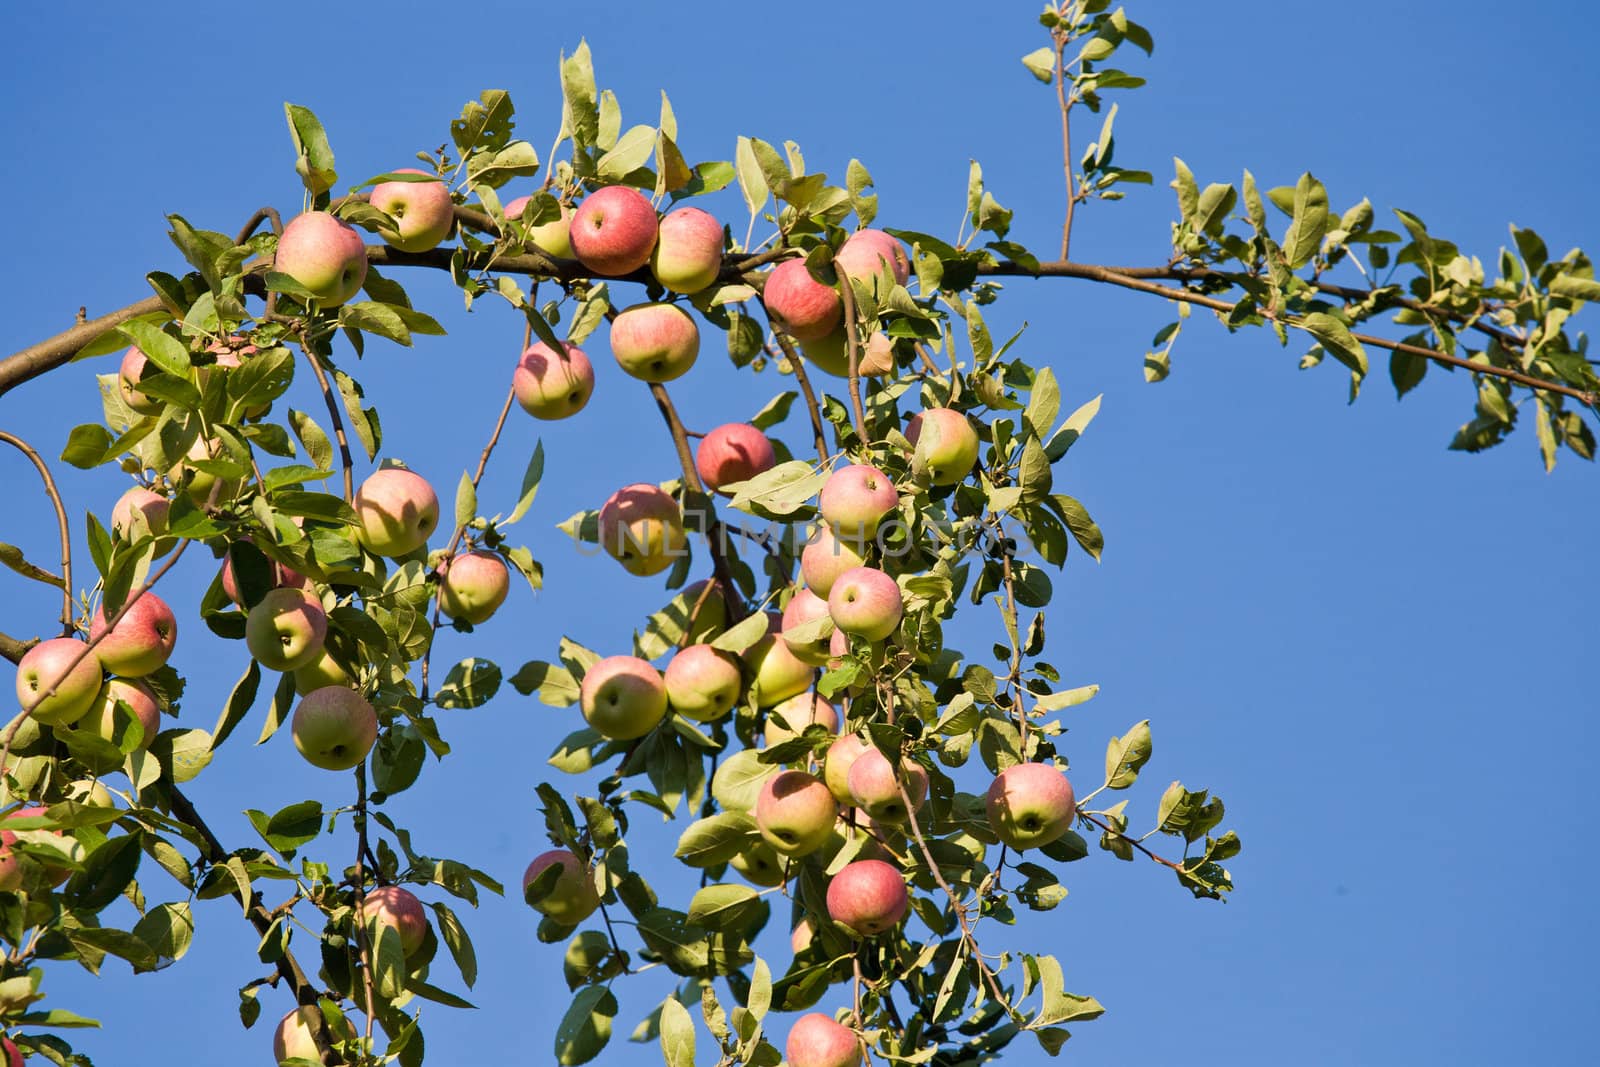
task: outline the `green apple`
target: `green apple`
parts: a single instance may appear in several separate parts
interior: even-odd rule
[[[304,696],[317,689],[329,686],[342,686],[352,688],[356,686],[356,680],[345,671],[324,647],[317,658],[293,671],[294,682],[296,691],[299,695]]]
[[[320,599],[300,588],[281,587],[269,591],[247,614],[245,632],[246,645],[251,654],[264,668],[289,673],[315,662],[322,653],[327,630],[327,620]]]
[[[632,306],[618,314],[611,324],[610,343],[614,357],[627,374],[645,382],[668,382],[684,375],[696,362],[700,345],[699,330],[693,318],[679,305],[668,303],[649,303]]]
[[[863,1043],[857,1033],[824,1014],[813,1012],[801,1016],[791,1028],[785,1046],[785,1056],[789,1067],[860,1067],[863,1055]]]
[[[743,653],[745,662],[752,676],[751,691],[759,707],[770,707],[811,688],[815,672],[813,667],[796,657],[781,637],[781,616],[768,612],[769,632]]]
[[[707,288],[717,279],[723,261],[724,229],[722,223],[709,213],[694,207],[683,207],[670,212],[660,221],[656,246],[650,260],[651,269],[657,281],[670,292],[692,294]]]
[[[548,421],[563,419],[575,414],[586,406],[594,390],[595,380],[593,366],[583,351],[575,345],[563,344],[559,355],[546,343],[538,342],[525,349],[513,374],[513,389],[520,406],[535,418]]]
[[[317,1063],[323,1062],[314,1034],[319,1025],[330,1031],[319,1009],[312,1005],[300,1005],[283,1017],[274,1034],[274,1053],[277,1063],[289,1059],[302,1059]],[[348,1017],[344,1018],[345,1040],[354,1041],[358,1035],[354,1025]]]
[[[837,578],[847,571],[865,565],[864,547],[860,542],[840,537],[828,525],[819,525],[802,550],[800,562],[801,572],[807,586],[820,598],[827,598]]]
[[[322,769],[338,771],[351,769],[364,761],[377,738],[378,722],[374,708],[355,690],[342,686],[327,686],[313,691],[301,699],[292,718],[291,735],[296,748],[309,763]]]
[[[394,220],[392,225],[379,225],[377,232],[389,246],[404,252],[419,253],[433,249],[447,238],[454,223],[453,205],[448,185],[434,176],[428,175],[433,180],[381,182],[372,188],[369,199],[372,206],[388,215]],[[413,168],[401,168],[389,173],[413,175],[426,175],[424,171]]]
[[[769,710],[764,733],[764,743],[766,747],[773,747],[800,736],[806,727],[812,724],[821,724],[831,731],[837,730],[839,722],[837,709],[821,697],[807,690],[780,703]]]
[[[154,692],[143,682],[131,679],[111,678],[104,684],[94,707],[75,725],[77,729],[101,738],[114,744],[118,743],[119,717],[117,711],[119,703],[126,705],[140,724],[143,736],[135,750],[146,750],[160,730],[161,714]]]
[[[326,212],[312,211],[297,216],[287,224],[278,240],[273,269],[288,276],[309,292],[322,308],[335,307],[353,298],[360,290],[365,280],[368,265],[364,243],[359,233],[347,223]]]
[[[564,849],[554,849],[537,856],[526,869],[523,880],[524,896],[530,905],[556,922],[569,926],[579,924],[599,907],[600,898],[588,869],[572,852]],[[543,872],[556,865],[561,869],[549,891],[538,899],[527,899],[528,891]]]
[[[829,646],[834,628],[826,625],[819,627],[812,624],[830,616],[828,602],[810,589],[802,588],[791,597],[782,614],[783,639],[796,657],[813,666],[824,666],[830,658]]]
[[[898,825],[908,821],[909,815],[902,789],[909,798],[914,810],[920,808],[927,795],[928,785],[927,771],[914,761],[902,758],[898,773],[887,758],[875,746],[861,753],[852,763],[846,777],[847,786],[856,806],[879,824]]]
[[[949,408],[935,408],[920,412],[911,419],[905,431],[906,438],[913,446],[912,466],[914,477],[927,484],[941,486],[957,484],[966,478],[977,462],[980,442],[977,434],[964,414]]]
[[[789,865],[773,848],[764,841],[753,842],[734,856],[729,862],[729,866],[752,884],[765,887],[776,887],[785,883]]]
[[[824,521],[830,525],[838,536],[859,543],[869,540],[874,536],[880,523],[898,507],[898,492],[893,482],[880,470],[869,465],[853,464],[834,470],[819,493],[819,510]]]
[[[831,744],[824,758],[824,780],[835,799],[843,806],[853,806],[856,802],[849,788],[848,779],[852,766],[865,752],[876,751],[871,744],[852,732],[842,736]]]
[[[696,721],[710,723],[722,719],[734,707],[743,690],[743,681],[737,660],[731,654],[715,649],[710,644],[695,644],[682,649],[668,662],[664,675],[664,682],[669,703],[676,712]]]

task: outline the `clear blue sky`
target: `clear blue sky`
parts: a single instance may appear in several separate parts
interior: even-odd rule
[[[1156,754],[1130,804],[1146,822],[1170,779],[1220,791],[1244,843],[1231,904],[1194,903],[1158,868],[1095,855],[1067,870],[1068,903],[984,944],[1054,948],[1074,989],[1099,996],[1109,1014],[1080,1028],[1065,1055],[1085,1064],[1586,1063],[1597,937],[1587,901],[1600,869],[1585,846],[1596,739],[1590,600],[1600,569],[1587,543],[1600,518],[1600,473],[1569,455],[1543,475],[1530,430],[1483,457],[1444,450],[1472,403],[1468,381],[1437,373],[1399,406],[1379,364],[1360,402],[1347,408],[1341,370],[1296,371],[1298,353],[1196,316],[1180,341],[1168,383],[1142,384],[1141,356],[1166,307],[1085,284],[1017,281],[991,320],[1002,335],[1027,320],[1026,352],[1054,367],[1070,404],[1105,393],[1101,415],[1057,481],[1089,506],[1109,541],[1100,567],[1075,554],[1058,586],[1050,655],[1074,683],[1101,683],[1101,697],[1071,714],[1067,753],[1094,780],[1107,736],[1151,717]],[[960,220],[968,158],[978,158],[1025,244],[1048,251],[1057,239],[1061,193],[1054,99],[1016,61],[1042,42],[1031,5],[819,3],[777,14],[757,5],[616,3],[537,14],[530,4],[139,8],[28,5],[11,13],[0,51],[0,134],[13,162],[0,176],[6,352],[143,295],[146,270],[181,271],[162,216],[230,232],[263,202],[293,212],[301,199],[280,104],[310,105],[328,126],[344,183],[392,168],[448,139],[447,123],[481,88],[509,88],[542,155],[558,118],[555,57],[586,35],[628,121],[655,121],[659,88],[670,92],[689,159],[731,158],[735,134],[799,141],[812,167],[836,174],[857,154],[876,176],[884,223],[947,233]],[[1152,264],[1167,254],[1172,154],[1204,180],[1287,182],[1312,169],[1340,210],[1360,199],[1411,210],[1491,266],[1511,222],[1539,230],[1553,251],[1600,245],[1594,202],[1595,146],[1576,110],[1600,91],[1595,23],[1585,5],[1548,2],[1515,17],[1482,0],[1351,1],[1336,10],[1242,0],[1226,5],[1128,4],[1158,41],[1148,89],[1122,98],[1117,160],[1156,172],[1156,187],[1082,213],[1075,259]],[[482,494],[491,508],[508,508],[525,456],[542,433],[551,472],[525,530],[549,577],[539,598],[522,588],[474,649],[513,669],[566,635],[617,652],[661,589],[573,549],[554,524],[627,482],[672,476],[672,458],[646,392],[598,357],[599,390],[584,418],[548,426],[515,415]],[[102,1017],[107,1029],[73,1038],[106,1065],[270,1061],[268,1025],[239,1029],[234,989],[260,974],[252,932],[227,900],[198,905],[198,946],[175,968],[134,980],[114,961],[97,982],[67,963],[49,968],[50,1004]],[[533,791],[550,748],[577,718],[508,692],[482,709],[443,716],[456,753],[391,805],[426,850],[467,858],[512,884],[543,839]],[[501,401],[521,328],[498,306],[467,316],[441,278],[404,279],[453,332],[408,351],[373,343],[359,374],[383,412],[389,447],[447,491],[475,456]],[[565,996],[558,947],[535,942],[533,913],[513,897],[467,916],[483,967],[472,1014],[427,1006],[424,1022],[436,1063],[545,1063]],[[282,736],[257,750],[247,724],[192,791],[230,846],[255,843],[240,809],[349,800],[347,779],[309,769]],[[58,455],[71,424],[91,418],[99,364],[74,367],[0,399],[0,425]],[[733,374],[711,349],[676,392],[692,427],[748,416],[786,382]],[[180,645],[187,724],[208,728],[243,659],[187,621]],[[0,536],[48,562],[55,535],[30,469],[0,454],[8,501]],[[0,630],[33,633],[55,610],[49,590],[0,574]],[[121,487],[117,474],[61,468],[78,535],[86,505],[104,516]],[[666,990],[655,973],[620,986],[622,1035]],[[164,592],[192,607],[212,572],[192,557]],[[634,855],[664,857],[678,829],[636,819]],[[658,1063],[656,1050],[617,1043],[603,1063]],[[265,991],[264,1025],[289,1008],[285,993]],[[779,969],[788,961],[780,931],[760,946]],[[148,870],[152,902],[182,892]],[[1025,1040],[1007,1063],[1043,1059]],[[467,647],[445,633],[440,660]],[[321,854],[344,863],[343,834]]]

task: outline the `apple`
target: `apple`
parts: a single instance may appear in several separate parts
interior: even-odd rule
[[[821,283],[812,277],[802,258],[784,260],[766,275],[762,291],[762,299],[769,313],[785,331],[801,342],[816,341],[826,337],[839,326],[843,318],[843,307],[839,292],[834,287]]]
[[[730,867],[753,884],[764,887],[776,887],[784,884],[788,874],[788,863],[764,840],[752,843],[735,855],[729,862]]]
[[[614,357],[625,372],[636,379],[648,382],[666,382],[680,377],[694,365],[698,355],[700,340],[698,328],[692,317],[675,303],[648,303],[633,306],[619,313],[611,324],[610,342]]]
[[[540,250],[554,257],[571,259],[573,255],[570,234],[572,211],[570,205],[560,204],[560,218],[529,227],[527,231],[529,240]],[[532,196],[521,196],[503,205],[507,220],[520,220],[526,205],[532,200]]]
[[[667,691],[661,673],[647,661],[631,655],[618,655],[602,659],[585,672],[580,688],[580,705],[583,716],[592,728],[610,740],[630,740],[648,734],[665,717],[668,701]]]
[[[125,491],[114,506],[111,515],[111,528],[113,535],[129,541],[135,540],[144,530],[157,537],[166,533],[170,503],[165,496],[141,486],[135,486]]]
[[[269,591],[248,613],[245,630],[246,645],[251,654],[263,667],[282,672],[290,672],[314,662],[322,652],[327,630],[327,619],[319,599],[301,589],[280,588]]]
[[[16,691],[21,708],[30,712],[33,719],[42,724],[52,725],[72,723],[83,717],[92,707],[101,688],[102,670],[100,662],[93,653],[85,654],[86,644],[72,638],[46,639],[27,651],[18,663]]]
[[[651,269],[657,281],[669,291],[685,294],[696,293],[710,286],[717,278],[722,265],[724,236],[722,223],[705,211],[694,207],[683,207],[671,212],[661,219],[656,247],[650,258]]]
[[[513,388],[519,404],[531,415],[541,420],[559,420],[575,414],[586,406],[594,390],[595,380],[593,367],[585,353],[578,347],[563,342],[559,356],[547,343],[537,342],[523,351],[513,375]]]
[[[695,457],[696,469],[707,490],[719,492],[726,496],[733,495],[722,490],[723,486],[747,480],[772,468],[776,463],[776,456],[771,442],[763,432],[749,423],[727,423],[714,428],[702,438]]]
[[[852,733],[841,736],[831,744],[824,758],[824,780],[836,800],[843,806],[853,806],[856,802],[848,784],[848,777],[855,762],[865,753],[876,749],[857,734]]]
[[[860,1067],[863,1055],[861,1038],[854,1032],[823,1013],[811,1012],[800,1017],[791,1028],[785,1046],[785,1055],[789,1067]]]
[[[598,275],[615,276],[627,275],[643,267],[649,262],[657,241],[658,221],[654,207],[638,190],[624,186],[607,186],[588,195],[577,207],[570,224],[570,241],[574,255],[588,269]]]
[[[271,575],[272,589],[287,588],[310,590],[314,589],[314,583],[306,576],[279,562],[268,560]],[[223,591],[239,608],[246,608],[242,593],[238,587],[232,564],[232,556],[230,552],[224,559],[220,580]]]
[[[807,586],[819,599],[828,597],[835,582],[841,574],[866,564],[863,547],[848,538],[841,538],[827,525],[819,525],[802,550],[800,560],[801,573]]]
[[[791,950],[794,955],[798,955],[804,952],[809,948],[816,936],[816,928],[810,917],[806,915],[793,928],[791,934]]]
[[[588,869],[573,853],[565,849],[554,849],[537,856],[527,867],[523,880],[524,894],[541,873],[553,865],[559,865],[561,870],[551,891],[538,901],[527,901],[531,906],[560,924],[571,926],[582,922],[599,907],[600,898]]]
[[[394,225],[380,225],[377,230],[379,236],[393,248],[410,253],[419,253],[433,249],[446,239],[453,225],[453,205],[448,185],[429,174],[432,180],[416,182],[393,181],[380,183],[372,188],[369,200],[372,206],[394,219]],[[424,171],[413,168],[399,168],[391,174],[426,175]]]
[[[801,343],[801,350],[806,359],[825,372],[841,378],[847,377],[849,372],[848,340],[843,325],[820,339]],[[876,331],[858,350],[858,377],[880,377],[894,370],[893,342],[884,332]]]
[[[670,494],[650,483],[636,483],[618,490],[609,497],[598,513],[598,530],[601,547],[631,573],[640,576],[654,575],[670,566],[685,551],[686,541],[679,505]]]
[[[781,618],[775,613],[768,612],[769,631],[743,654],[753,677],[751,691],[759,707],[770,707],[811,688],[815,669],[795,656],[781,637]]]
[[[116,744],[117,720],[116,710],[119,702],[127,705],[139,722],[143,732],[137,750],[147,749],[160,730],[161,714],[154,692],[142,681],[118,678],[112,678],[105,683],[89,713],[78,721],[76,728]]]
[[[899,625],[903,614],[903,600],[896,581],[878,568],[862,566],[846,571],[833,584],[828,600],[829,613],[840,631],[872,641],[880,640],[892,634]]]
[[[53,888],[62,884],[69,878],[72,872],[70,868],[53,866],[39,857],[29,857],[13,851],[11,847],[18,839],[18,833],[24,831],[0,830],[0,890],[15,891],[23,887],[30,869],[41,872],[44,881]],[[34,817],[44,815],[48,809],[43,805],[29,805],[15,810],[7,815],[3,821]],[[57,837],[64,837],[63,830],[50,831]]]
[[[828,885],[826,900],[829,917],[859,936],[873,936],[893,928],[905,917],[909,902],[903,877],[895,866],[878,859],[863,859],[850,862],[834,876]]]
[[[211,497],[215,490],[217,504],[225,503],[237,495],[242,485],[241,479],[235,478],[219,479],[216,475],[180,460],[171,470],[170,477],[173,482],[184,482],[184,492],[196,507],[203,509],[212,503]],[[185,457],[187,461],[222,459],[225,453],[219,442],[197,437],[186,452]]]
[[[287,224],[278,240],[273,269],[288,276],[309,292],[322,309],[344,304],[359,292],[365,280],[368,265],[364,243],[359,232],[345,222],[326,212],[312,211],[297,216]]]
[[[880,470],[868,465],[852,464],[835,470],[824,484],[819,496],[819,510],[824,521],[832,527],[838,536],[858,542],[871,539],[884,518],[893,513],[898,504],[898,492],[893,482]]]
[[[8,1038],[0,1037],[0,1052],[4,1058],[4,1067],[23,1067],[23,1058],[22,1054],[15,1044]]]
[[[854,760],[846,776],[847,786],[856,805],[878,824],[901,825],[908,821],[909,813],[901,791],[903,783],[905,795],[910,797],[913,810],[920,809],[927,795],[928,779],[925,769],[913,760],[901,759],[898,777],[888,758],[875,747],[870,747]]]
[[[795,656],[804,662],[816,666],[823,666],[829,660],[829,647],[832,631],[806,640],[791,636],[791,632],[802,626],[828,616],[829,612],[828,602],[809,589],[800,589],[789,601],[782,614],[783,639]]]
[[[363,762],[376,740],[378,729],[378,719],[372,705],[353,689],[335,685],[315,689],[301,699],[292,718],[291,735],[296,748],[308,762],[319,768],[336,771],[349,770]]]
[[[800,736],[808,725],[815,723],[825,726],[830,732],[838,729],[839,721],[837,709],[823,698],[807,691],[781,702],[769,711],[764,733],[764,743],[766,747],[773,747]]]
[[[978,436],[963,413],[947,408],[934,408],[916,414],[907,425],[905,436],[914,447],[912,463],[914,477],[934,486],[954,485],[965,479],[977,462],[980,443]]]
[[[361,485],[353,498],[359,524],[357,535],[364,547],[375,555],[394,558],[406,555],[424,546],[437,525],[439,516],[438,499],[431,485],[419,475],[403,467],[386,467],[374,472]]]
[[[118,382],[120,395],[129,408],[139,414],[159,414],[164,410],[165,401],[142,393],[135,386],[147,372],[154,373],[144,353],[135,345],[126,351],[119,365]]]
[[[444,571],[440,584],[440,604],[444,613],[451,618],[476,625],[486,622],[506,600],[510,587],[510,572],[504,560],[495,552],[480,549],[458,555],[443,565]]]
[[[882,230],[864,229],[850,235],[833,256],[835,267],[852,278],[867,280],[875,276],[887,265],[897,285],[905,285],[909,279],[910,263],[901,242]]]
[[[416,952],[424,943],[429,928],[422,904],[414,894],[402,887],[390,885],[376,888],[365,896],[359,908],[359,920],[364,923],[374,923],[394,929],[399,938],[403,954],[409,956]]]
[[[737,661],[731,654],[715,649],[710,644],[693,644],[682,649],[668,662],[664,675],[664,683],[669,703],[673,709],[687,718],[708,723],[720,720],[735,706],[743,689],[743,681]]]
[[[325,647],[316,659],[292,671],[296,692],[304,697],[316,689],[331,686],[355,687],[356,681],[337,663]]]
[[[837,804],[825,785],[817,778],[803,771],[789,770],[768,777],[758,795],[754,810],[755,821],[762,838],[778,853],[792,858],[806,855],[821,847],[829,838],[838,814]]]
[[[850,650],[849,645],[849,635],[844,631],[836,628],[831,636],[829,644],[829,659],[826,665],[831,669],[840,666]]]
[[[1054,765],[1034,762],[1013,764],[995,778],[986,794],[986,812],[992,829],[1004,844],[1018,850],[1043,846],[1058,840],[1071,829],[1076,818],[1076,799],[1070,781]]]
[[[314,1035],[320,1025],[332,1037],[332,1028],[327,1026],[319,1008],[313,1005],[300,1005],[285,1015],[275,1031],[273,1044],[275,1060],[279,1062],[289,1059],[303,1059],[318,1063],[323,1061]],[[347,1016],[343,1020],[347,1040],[356,1040],[358,1031]]]
[[[727,603],[718,584],[713,579],[703,579],[685,587],[680,595],[688,605],[689,616],[686,622],[689,640],[693,642],[706,642],[726,629],[728,618]]]
[[[108,634],[103,602],[91,621],[89,636],[100,664],[108,672],[128,677],[141,677],[154,672],[166,663],[172,652],[177,634],[176,620],[171,608],[160,598],[149,591],[134,600],[130,598],[120,619]]]

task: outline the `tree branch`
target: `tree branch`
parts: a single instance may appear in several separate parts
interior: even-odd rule
[[[300,340],[302,349],[315,374],[334,428],[336,440],[339,448],[343,473],[344,498],[346,502],[353,504],[353,461],[339,404],[335,399],[320,359],[302,336]]]
[[[71,564],[71,543],[68,522],[63,503],[55,482],[46,464],[37,452],[21,438],[0,429],[0,440],[10,444],[24,454],[37,469],[44,483],[46,493],[52,503],[56,516],[59,534],[62,565],[62,592],[63,602],[61,618],[63,637],[73,633],[73,586]]]
[[[828,455],[824,427],[817,398],[805,369],[802,357],[790,341],[781,332],[774,330],[774,338],[793,370],[805,401],[814,436],[814,441],[820,463],[826,463]]]
[[[1069,259],[1070,240],[1077,198],[1071,147],[1070,116],[1071,105],[1067,99],[1065,88],[1064,53],[1069,37],[1069,33],[1058,27],[1052,31],[1055,47],[1055,61],[1054,80],[1061,121],[1063,152],[1063,164],[1066,192],[1066,206],[1062,232],[1060,258],[1064,261]]]
[[[848,389],[851,402],[854,428],[863,448],[869,443],[865,414],[861,396],[859,336],[853,285],[847,272],[839,268],[835,263],[843,308],[848,364]]]

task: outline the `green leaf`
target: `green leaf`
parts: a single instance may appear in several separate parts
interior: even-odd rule
[[[725,811],[697,821],[689,826],[680,837],[673,856],[689,866],[699,868],[711,867],[728,861],[750,843],[756,829],[752,819],[740,811]]]
[[[1055,51],[1052,47],[1046,46],[1037,49],[1021,58],[1021,62],[1034,77],[1046,84],[1050,84],[1054,81],[1055,61]]]
[[[79,906],[92,911],[97,911],[107,906],[121,894],[135,877],[143,854],[140,844],[142,833],[137,832],[109,838],[86,857],[82,871],[75,874],[66,887],[67,894],[73,898]]]
[[[334,156],[321,123],[310,109],[285,102],[284,109],[297,156],[295,168],[308,191],[315,197],[331,189],[337,180],[334,164]]]
[[[1152,740],[1148,719],[1135,724],[1123,737],[1113,736],[1108,745],[1105,763],[1106,786],[1112,789],[1123,789],[1133,785],[1140,770],[1152,756]]]
[[[1364,377],[1368,370],[1368,361],[1364,348],[1354,337],[1344,322],[1328,313],[1314,312],[1306,315],[1296,323],[1317,338],[1327,351],[1344,364],[1358,377]]]
[[[313,462],[322,470],[331,470],[334,456],[333,447],[328,437],[309,415],[291,408],[288,412],[288,421],[296,436]]]
[[[571,57],[563,56],[561,60],[561,79],[564,103],[564,123],[577,148],[586,149],[596,144],[599,133],[599,113],[596,98],[596,88],[591,55],[586,41],[582,40]]]
[[[1401,397],[1421,383],[1427,371],[1429,361],[1423,357],[1404,352],[1395,351],[1391,353],[1390,366],[1390,378],[1397,392],[1397,398]]]
[[[769,632],[769,618],[763,612],[756,612],[716,637],[710,643],[713,648],[737,654],[745,652],[759,641]]]
[[[615,147],[601,156],[596,165],[598,176],[610,182],[618,182],[634,171],[644,166],[654,152],[656,141],[656,129],[646,125],[636,125],[621,136]]]
[[[1100,687],[1095,684],[1040,696],[1035,703],[1035,710],[1046,713],[1058,711],[1085,703],[1097,695]]]
[[[666,1067],[695,1067],[695,1047],[696,1041],[694,1023],[686,1008],[675,997],[669,997],[662,1003],[660,1021],[660,1044]]]
[[[794,514],[809,504],[818,494],[830,475],[825,471],[817,471],[806,461],[792,460],[780,464],[746,481],[729,484],[721,488],[734,494],[729,506],[763,518],[780,518]]]
[[[434,701],[440,708],[475,708],[487,702],[498,692],[502,678],[501,670],[494,662],[483,659],[468,658],[453,666],[435,695]]]
[[[454,511],[456,527],[467,527],[477,515],[477,499],[476,488],[470,474],[464,470],[455,496]]]
[[[450,952],[465,984],[469,989],[474,985],[477,975],[477,963],[474,948],[465,928],[453,910],[443,903],[430,903],[437,917],[437,927],[440,935]]]
[[[1199,190],[1195,179],[1191,171],[1181,159],[1174,157],[1175,177],[1172,185],[1177,194],[1181,220],[1188,224],[1198,210],[1199,200]]]
[[[769,195],[768,185],[755,155],[752,138],[739,136],[736,143],[735,168],[740,188],[752,219],[757,216],[766,203]]]
[[[1593,279],[1562,273],[1551,281],[1549,288],[1552,295],[1569,299],[1592,302],[1600,302],[1600,283]]]
[[[496,525],[502,526],[509,525],[520,520],[532,506],[542,479],[545,459],[541,440],[536,442],[536,446],[523,475],[518,501],[509,518]]]
[[[554,1044],[557,1062],[565,1067],[590,1062],[603,1051],[611,1036],[613,1020],[618,1010],[618,1003],[607,986],[587,986],[577,993],[558,1026]]]
[[[1298,269],[1308,264],[1320,248],[1322,240],[1328,229],[1329,217],[1327,194],[1323,184],[1307,172],[1299,179],[1294,194],[1292,220],[1281,246],[1291,269]]]
[[[1039,1014],[1028,1024],[1031,1029],[1077,1020],[1093,1020],[1104,1013],[1103,1007],[1092,997],[1075,995],[1065,991],[1061,964],[1052,956],[1039,956],[1033,960],[1038,969],[1042,1002]]]
[[[699,889],[693,896],[687,913],[689,922],[711,929],[719,929],[742,926],[738,918],[747,914],[751,904],[759,900],[757,892],[748,886],[732,884],[712,884]]]
[[[119,327],[119,332],[133,345],[141,349],[148,359],[162,371],[182,380],[187,380],[191,366],[189,354],[184,345],[152,323],[134,320]]]
[[[362,409],[361,404],[364,394],[359,384],[347,374],[340,370],[334,370],[334,379],[352,430],[361,442],[369,460],[375,459],[381,443],[381,430],[374,409]]]
[[[92,469],[104,462],[113,443],[113,439],[105,427],[98,424],[82,424],[71,429],[68,441],[61,454],[61,459],[72,466],[85,470]]]
[[[760,762],[758,751],[746,749],[738,752],[724,761],[718,768],[712,783],[712,796],[722,808],[732,812],[752,812],[757,797],[766,780],[782,768]]]
[[[249,711],[256,699],[261,677],[260,665],[253,659],[231,692],[214,729],[211,744],[213,750],[220,746]]]

